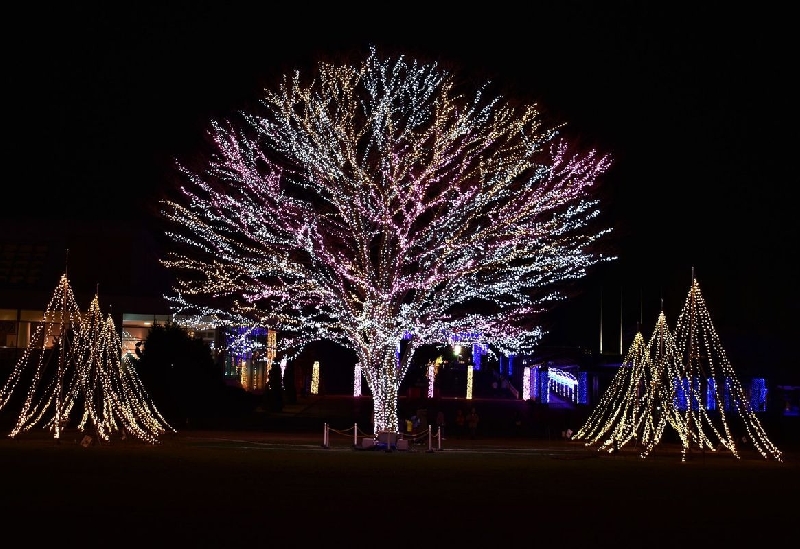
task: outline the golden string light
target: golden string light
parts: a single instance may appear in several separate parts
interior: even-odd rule
[[[25,396],[17,421],[9,435],[12,439],[38,425],[50,430],[58,440],[65,429],[71,427],[107,442],[115,435],[125,438],[131,436],[152,444],[156,444],[161,435],[174,429],[165,421],[145,390],[133,365],[122,357],[122,344],[110,313],[104,320],[96,294],[85,313],[78,307],[67,275],[62,275],[44,314],[22,356],[15,366],[0,393],[0,410],[7,406],[18,387],[25,387]]]
[[[754,410],[728,358],[713,324],[697,281],[694,277],[674,332],[670,331],[664,313],[660,313],[650,340],[646,344],[641,331],[637,332],[621,366],[584,424],[572,437],[602,451],[613,451],[631,443],[641,447],[640,457],[646,458],[660,442],[668,425],[677,437],[684,461],[694,451],[730,451],[736,458],[740,458],[739,448],[746,443],[764,457],[782,461],[782,453],[769,439]]]
[[[311,394],[315,395],[319,393],[320,369],[320,365],[319,361],[314,361],[312,370],[311,385]]]

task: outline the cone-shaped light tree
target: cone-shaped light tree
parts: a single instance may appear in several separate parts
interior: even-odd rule
[[[174,246],[163,262],[175,274],[174,311],[192,323],[268,327],[278,330],[280,352],[291,357],[311,341],[330,340],[354,351],[373,397],[375,431],[397,431],[397,392],[415,351],[422,345],[446,343],[450,334],[470,331],[505,354],[531,351],[543,335],[540,314],[565,295],[566,282],[584,277],[588,268],[606,259],[597,244],[609,230],[598,225],[597,182],[610,166],[610,158],[593,150],[582,151],[561,136],[561,126],[545,128],[535,105],[514,106],[488,93],[489,85],[463,90],[450,72],[400,56],[382,60],[373,47],[365,58],[353,65],[321,62],[313,79],[305,81],[298,72],[284,77],[275,90],[266,90],[258,105],[235,119],[210,122],[211,154],[190,166],[182,161],[178,167],[184,182],[178,194],[161,203]]]
[[[130,435],[150,443],[156,443],[161,434],[174,430],[163,418],[143,387],[134,368],[121,359],[121,343],[111,316],[103,319],[96,294],[88,310],[82,313],[75,300],[71,286],[66,274],[61,277],[40,323],[38,324],[29,344],[0,391],[0,411],[14,401],[14,396],[24,390],[18,420],[9,434],[12,438],[39,425],[50,430],[58,440],[64,428],[71,424],[81,431],[107,441],[116,433],[124,438]]]
[[[165,420],[148,395],[133,365],[121,357],[121,342],[110,313],[104,320],[100,310],[99,297],[95,295],[87,312],[83,316],[75,360],[75,368],[78,373],[78,382],[69,393],[69,398],[64,404],[64,415],[69,417],[75,405],[82,412],[77,426],[80,431],[94,432],[100,440],[109,440],[114,433],[125,437],[129,435],[154,444],[163,433],[174,430]]]
[[[611,451],[623,446],[634,437],[642,422],[644,413],[641,398],[650,376],[650,364],[644,337],[641,331],[637,331],[621,365],[613,377],[608,388],[604,391],[599,402],[592,410],[584,425],[572,436],[573,440],[585,440],[589,444],[598,444],[600,448]]]
[[[73,368],[77,350],[77,338],[81,322],[81,313],[67,276],[63,274],[52,295],[41,322],[37,326],[29,344],[11,372],[0,393],[0,409],[6,408],[21,391],[25,391],[18,420],[10,436],[14,437],[20,432],[28,429],[43,421],[53,430],[55,438],[59,438],[64,424],[64,403],[69,400],[70,393],[79,381],[77,369]]]
[[[653,333],[647,346],[643,345],[642,333],[637,333],[630,351],[598,404],[573,438],[609,451],[630,443],[641,444],[641,457],[647,457],[660,442],[667,426],[671,427],[680,442],[683,460],[693,451],[716,451],[726,449],[739,459],[737,435],[747,442],[764,457],[782,461],[782,453],[769,439],[729,361],[711,319],[697,282],[694,278],[674,333],[669,330],[664,313],[660,313]]]
[[[682,411],[685,432],[684,453],[691,452],[692,448],[715,451],[720,448],[726,448],[739,458],[737,438],[753,447],[764,457],[782,460],[780,451],[769,439],[754,410],[740,381],[729,360],[714,326],[698,283],[693,275],[692,284],[675,328],[675,338],[676,354],[681,357],[684,371],[677,389],[677,402]]]
[[[668,424],[679,437],[684,448],[688,443],[684,419],[681,414],[679,404],[676,400],[676,382],[685,377],[685,371],[663,310],[659,314],[653,333],[648,344],[647,355],[652,373],[644,398],[647,408],[645,412],[645,421],[640,436],[642,458],[649,455],[662,438],[665,429]]]
[[[584,440],[589,445],[596,445],[599,451],[610,451],[617,450],[630,443],[642,446],[642,457],[646,457],[661,439],[666,425],[670,424],[679,434],[684,435],[683,423],[675,405],[675,381],[681,378],[683,370],[675,355],[676,349],[664,313],[660,312],[651,340],[646,344],[642,331],[638,330],[623,361],[597,405],[591,412],[586,422],[573,436],[573,440]]]

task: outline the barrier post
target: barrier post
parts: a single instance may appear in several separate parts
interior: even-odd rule
[[[324,422],[323,435],[323,446],[324,448],[328,448],[328,424]]]
[[[434,452],[433,451],[432,446],[432,432],[429,426],[428,431],[428,448],[427,452],[430,453]]]
[[[358,422],[354,423],[354,437],[353,444],[354,446],[358,446],[358,437],[357,439],[358,431],[357,423]]]
[[[441,442],[442,438],[441,437],[441,426],[439,426],[437,432],[437,450],[441,451]]]

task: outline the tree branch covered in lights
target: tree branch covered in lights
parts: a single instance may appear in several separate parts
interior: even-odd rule
[[[782,461],[781,452],[769,439],[729,361],[711,320],[697,281],[694,279],[674,332],[670,332],[663,311],[659,316],[649,343],[645,346],[641,332],[637,333],[622,365],[585,423],[572,438],[610,452],[631,442],[641,447],[641,457],[647,457],[660,442],[667,426],[676,434],[685,460],[693,451],[715,451],[727,449],[736,457],[740,457],[738,435],[764,457]]]
[[[173,311],[195,324],[267,326],[279,331],[282,351],[295,352],[314,340],[331,340],[355,351],[374,399],[375,430],[397,430],[397,391],[416,349],[423,345],[446,342],[452,332],[474,331],[504,354],[532,350],[543,335],[539,316],[565,296],[560,285],[583,277],[590,266],[613,258],[597,253],[597,243],[609,230],[597,226],[598,200],[590,198],[598,179],[609,168],[611,159],[592,150],[580,151],[560,135],[560,127],[545,128],[535,105],[516,107],[488,95],[488,85],[471,92],[458,89],[455,78],[436,64],[424,64],[401,57],[383,60],[374,49],[357,66],[320,63],[314,79],[305,83],[298,72],[283,78],[276,90],[265,90],[258,107],[234,120],[211,122],[212,155],[196,169],[178,165],[185,182],[180,198],[164,201],[163,209],[175,247],[163,262],[176,276]],[[408,343],[398,358],[401,339]]]

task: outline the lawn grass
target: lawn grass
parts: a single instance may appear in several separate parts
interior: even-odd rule
[[[347,545],[430,546],[443,544],[473,547],[511,543],[527,545],[556,542],[562,547],[612,546],[693,547],[750,541],[784,546],[796,540],[797,497],[800,492],[800,464],[795,453],[778,463],[747,452],[738,460],[730,454],[694,454],[685,462],[668,447],[643,460],[632,449],[616,455],[601,454],[572,442],[497,438],[478,441],[448,439],[440,451],[417,445],[410,451],[362,450],[346,439],[333,438],[327,448],[316,433],[187,431],[165,437],[157,446],[130,439],[82,447],[76,437],[56,441],[40,433],[0,441],[0,466],[5,475],[0,501],[3,524],[31,543],[66,542],[99,547],[226,547]]]

